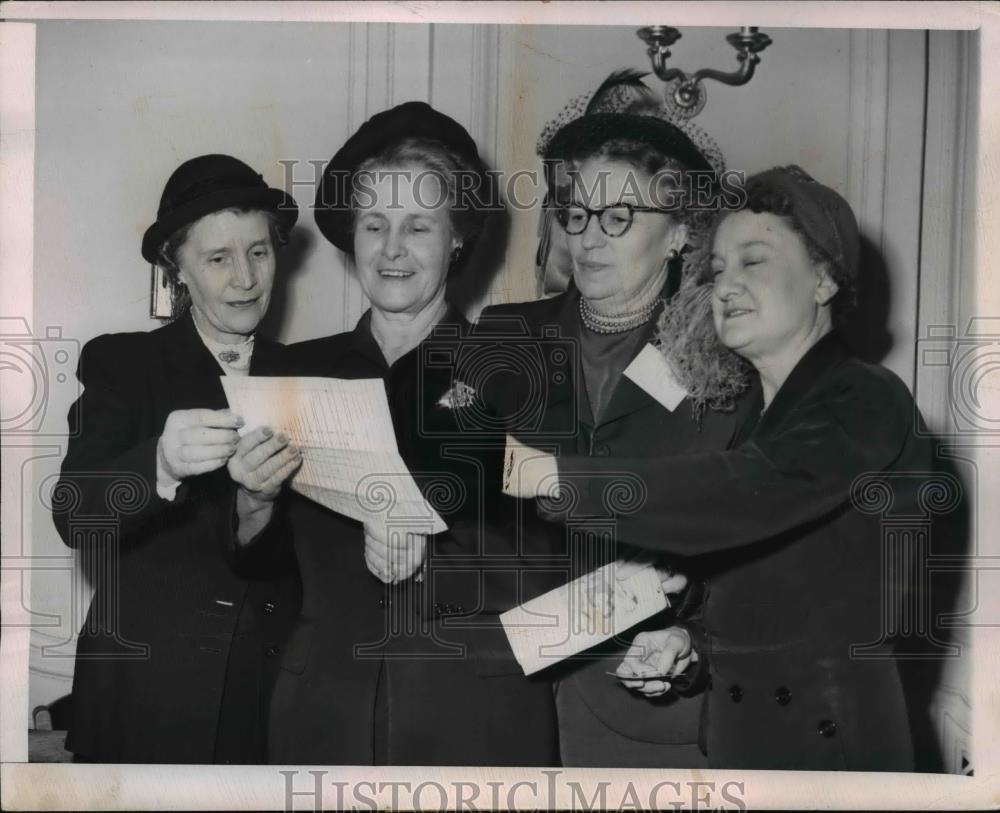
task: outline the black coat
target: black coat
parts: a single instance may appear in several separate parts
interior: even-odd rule
[[[288,347],[291,374],[351,379],[383,377],[399,451],[429,501],[436,506],[450,530],[430,537],[424,579],[387,587],[366,570],[362,525],[293,493],[286,510],[303,576],[303,614],[287,649],[272,706],[270,757],[273,762],[310,764],[548,765],[556,762],[556,730],[551,685],[545,678],[526,679],[512,656],[497,614],[556,585],[543,554],[525,559],[525,542],[514,533],[513,515],[518,503],[499,493],[504,437],[480,412],[481,402],[449,409],[437,403],[464,375],[456,370],[470,325],[452,309],[422,344],[389,367],[370,331],[367,314],[353,331]]]
[[[551,299],[485,308],[475,330],[483,342],[488,335],[502,334],[508,357],[516,358],[515,348],[523,347],[525,355],[537,355],[535,362],[495,375],[487,396],[508,419],[508,427],[526,443],[552,450],[561,457],[578,456],[601,461],[618,470],[620,459],[637,456],[654,460],[727,447],[738,423],[735,415],[708,411],[699,422],[686,398],[671,411],[623,375],[598,420],[590,414],[579,355],[579,293],[572,289]],[[673,612],[658,614],[634,629],[551,670],[606,728],[631,741],[664,746],[650,750],[646,758],[680,759],[698,743],[702,699],[672,693],[653,702],[623,688],[608,672],[615,671],[635,634],[642,629],[661,628],[678,621],[677,602]],[[599,473],[589,485],[598,496],[593,504],[573,506],[569,531],[558,531],[574,577],[629,553],[609,506],[628,494],[628,488],[614,494],[615,478]],[[607,753],[583,754],[584,764],[619,765],[621,746],[606,738]],[[674,558],[669,563],[688,574],[696,588],[699,575],[691,564]],[[656,319],[652,319],[646,329],[651,339]],[[561,720],[564,735],[574,724]]]
[[[649,490],[644,506],[617,519],[621,538],[647,548],[702,558],[711,575],[703,619],[708,632],[711,680],[706,737],[712,767],[758,769],[912,770],[913,756],[908,720],[893,650],[893,640],[915,616],[900,615],[925,607],[907,566],[928,553],[930,520],[957,507],[960,489],[954,480],[937,476],[933,446],[906,386],[888,370],[850,358],[835,334],[821,339],[796,366],[762,416],[760,394],[730,451],[661,459],[643,457],[614,461],[622,470],[641,475]],[[608,471],[601,460],[581,458],[565,461],[568,482],[579,488],[582,506],[596,508],[600,497],[589,489],[590,476]]]
[[[79,637],[73,687],[73,713],[66,748],[90,761],[167,763],[256,762],[263,759],[267,699],[276,673],[279,650],[298,611],[299,590],[291,551],[271,551],[276,557],[265,563],[243,556],[244,572],[237,574],[233,549],[234,488],[225,468],[181,482],[173,502],[156,494],[156,445],[169,412],[183,408],[226,408],[220,368],[198,337],[189,313],[173,323],[148,333],[101,335],[85,345],[76,373],[85,390],[70,415],[70,441],[53,501],[54,522],[66,545],[78,550],[96,592]],[[251,374],[275,374],[280,366],[280,346],[258,338],[252,359]]]

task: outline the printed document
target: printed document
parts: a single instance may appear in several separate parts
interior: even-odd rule
[[[290,482],[293,490],[335,511],[362,522],[379,521],[434,535],[448,528],[438,513],[425,499],[399,453],[382,379],[345,379],[297,377],[221,377],[230,408],[245,419],[241,435],[263,425],[284,433],[302,450],[303,464]]]

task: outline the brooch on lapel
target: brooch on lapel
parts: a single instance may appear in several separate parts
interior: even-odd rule
[[[472,404],[476,396],[476,391],[465,383],[460,381],[454,381],[452,386],[437,402],[437,406],[449,409],[456,409],[466,407]]]

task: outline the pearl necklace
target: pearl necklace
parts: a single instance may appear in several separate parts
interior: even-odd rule
[[[613,334],[627,332],[645,323],[649,320],[660,301],[659,297],[639,310],[629,313],[607,316],[596,313],[588,304],[586,300],[581,296],[579,303],[580,316],[584,324],[589,330],[601,334]]]

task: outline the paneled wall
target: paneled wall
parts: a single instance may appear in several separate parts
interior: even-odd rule
[[[367,306],[344,257],[318,234],[309,208],[316,170],[367,117],[404,100],[424,99],[467,125],[489,161],[507,171],[541,169],[533,152],[539,130],[570,98],[594,89],[614,68],[647,66],[644,48],[631,27],[341,24],[43,22],[37,29],[34,333],[58,326],[63,336],[81,343],[102,332],[152,329],[157,323],[148,316],[150,272],[138,253],[141,234],[154,218],[159,194],[170,171],[188,157],[205,152],[231,152],[260,170],[271,184],[290,187],[302,207],[300,227],[284,259],[284,275],[267,322],[268,332],[287,342],[349,329]],[[969,190],[933,183],[933,209],[925,213],[924,154],[941,174],[967,160],[959,129],[969,111],[969,36],[960,34],[890,31],[775,29],[754,80],[744,88],[708,84],[708,105],[697,121],[718,141],[731,167],[750,172],[794,162],[843,192],[857,211],[866,241],[866,263],[881,294],[882,311],[873,314],[871,347],[911,388],[919,383],[914,345],[920,324],[958,317],[964,259],[954,204]],[[31,496],[34,521],[33,552],[67,566],[33,576],[32,608],[52,618],[33,634],[31,704],[46,702],[70,691],[74,631],[81,621],[70,605],[86,608],[86,591],[72,600],[72,561],[42,507]],[[513,211],[507,251],[497,245],[490,261],[501,269],[485,292],[467,279],[462,290],[471,313],[487,302],[534,299],[537,211]],[[692,28],[672,49],[672,61],[685,68],[736,66],[724,29]],[[37,485],[58,469],[61,452],[57,448],[31,472]],[[928,383],[927,413],[944,422],[944,392]],[[63,416],[75,393],[70,387],[52,391],[49,410]],[[936,66],[931,87],[927,82],[928,58]]]

